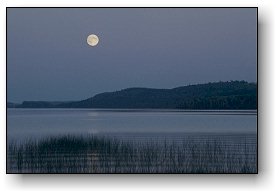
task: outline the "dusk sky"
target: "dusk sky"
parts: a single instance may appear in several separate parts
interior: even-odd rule
[[[71,100],[82,100],[93,96],[98,93],[118,90],[131,87],[170,88],[192,84],[218,81],[245,80],[251,82],[256,82],[257,66],[257,17],[256,8],[240,8],[196,9],[192,8],[182,9],[144,9],[72,8],[51,8],[8,8],[7,15],[7,81],[8,101],[19,102],[26,100],[66,101]],[[89,34],[96,34],[100,40],[97,46],[92,47],[87,44],[86,39]]]

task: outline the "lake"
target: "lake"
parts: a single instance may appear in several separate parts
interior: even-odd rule
[[[256,134],[257,130],[257,114],[255,110],[241,111],[198,111],[176,110],[150,110],[94,109],[8,109],[7,120],[7,132],[9,140],[18,140],[68,134],[89,134],[106,135],[122,137],[149,137],[160,136],[169,137],[180,136],[184,134]]]
[[[257,173],[257,111],[198,111],[176,110],[150,110],[82,109],[8,109],[7,121],[8,149],[8,171],[12,173]]]

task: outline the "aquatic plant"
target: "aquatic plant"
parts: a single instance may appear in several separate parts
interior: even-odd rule
[[[78,136],[74,135],[65,135],[67,136],[49,137],[38,140],[29,140],[22,143],[9,142],[7,153],[7,172],[10,173],[257,173],[257,153],[255,136],[246,136],[238,138],[233,138],[233,136],[223,136],[218,135],[193,137],[193,136],[184,137],[181,141],[170,140],[167,138],[158,140],[154,139],[148,139],[143,141],[133,140],[124,140],[117,138],[102,136],[82,135]]]

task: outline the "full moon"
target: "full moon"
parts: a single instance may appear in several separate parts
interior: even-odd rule
[[[92,34],[87,37],[87,41],[88,45],[92,46],[96,46],[98,44],[99,40],[98,36],[94,34]]]

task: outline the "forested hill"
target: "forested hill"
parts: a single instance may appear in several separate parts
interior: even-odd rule
[[[228,82],[219,82],[184,86],[171,89],[132,88],[130,88],[118,91],[98,94],[91,98],[82,101],[66,102],[51,104],[55,102],[46,102],[26,101],[17,107],[30,108],[140,108],[176,109],[257,109],[257,85],[254,83],[250,83],[243,81],[232,81]]]

